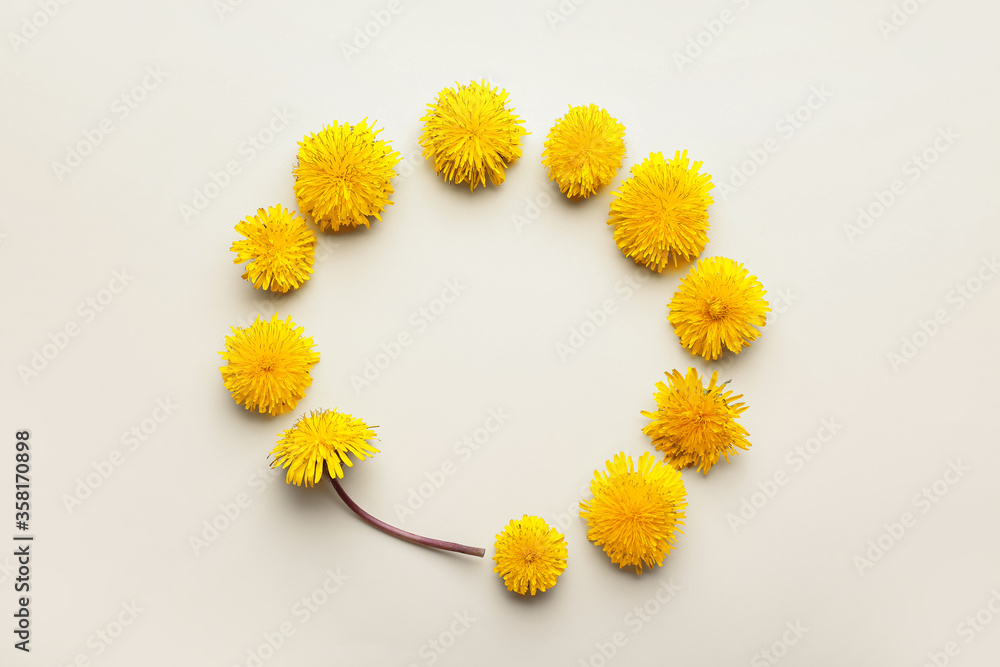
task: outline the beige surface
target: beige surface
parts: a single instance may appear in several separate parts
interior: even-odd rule
[[[900,3],[899,30],[883,35],[878,22],[893,18],[892,2],[547,3],[236,3],[225,13],[218,2],[15,2],[1,10],[4,33],[30,34],[23,21],[45,23],[29,38],[0,47],[0,160],[3,372],[0,390],[0,542],[11,540],[14,431],[32,432],[33,652],[26,657],[3,641],[0,665],[194,665],[281,665],[764,665],[766,649],[786,665],[922,665],[931,653],[957,666],[986,666],[1000,645],[994,614],[1000,589],[995,430],[1000,238],[996,225],[996,4]],[[685,470],[690,505],[684,534],[664,566],[640,577],[618,570],[591,544],[574,510],[595,468],[620,450],[637,456],[651,447],[641,431],[656,381],[672,368],[712,369],[682,351],[664,316],[681,271],[651,276],[620,255],[605,224],[611,188],[582,203],[566,203],[547,179],[539,160],[548,127],[571,104],[600,103],[626,125],[627,169],[653,151],[688,150],[715,179],[708,255],[733,256],[761,278],[775,309],[759,341],[720,371],[745,398],[752,449],[704,477]],[[262,205],[294,205],[290,179],[298,140],[327,121],[374,119],[403,156],[392,208],[367,232],[323,237],[315,277],[298,293],[271,300],[253,292],[232,262],[233,224]],[[388,538],[356,521],[328,488],[292,489],[266,463],[276,435],[306,409],[336,406],[379,426],[381,455],[351,470],[345,485],[367,510],[417,532],[487,547],[508,519],[533,512],[565,528],[570,565],[555,589],[532,601],[508,595],[486,561],[429,552]],[[504,186],[474,193],[442,183],[415,150],[424,107],[444,85],[484,78],[504,86],[530,134]],[[276,310],[304,326],[322,354],[309,393],[295,414],[268,419],[246,414],[227,396],[217,368],[228,327]],[[14,613],[13,556],[0,557],[0,614]],[[35,352],[51,356],[37,376],[18,377]],[[391,362],[378,356],[403,334],[413,339]],[[355,54],[342,48],[365,29],[377,34]],[[81,142],[97,144],[78,162],[66,153]]]

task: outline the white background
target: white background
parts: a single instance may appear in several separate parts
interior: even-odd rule
[[[1000,590],[996,415],[1000,285],[988,261],[1000,251],[996,219],[996,3],[910,1],[892,33],[878,27],[893,15],[892,2],[805,3],[788,0],[639,3],[546,3],[408,2],[350,59],[342,51],[387,3],[246,2],[225,13],[209,2],[71,2],[46,19],[36,0],[7,0],[2,11],[0,276],[3,282],[0,480],[0,535],[13,534],[14,432],[32,433],[32,654],[13,650],[13,546],[0,549],[2,665],[246,665],[283,622],[295,631],[265,665],[757,665],[771,646],[786,665],[921,665],[954,640],[954,666],[992,665],[1000,647],[1000,619],[973,633],[964,624]],[[652,451],[641,430],[663,372],[691,365],[729,380],[750,406],[742,418],[754,447],[705,476],[685,469],[689,508],[683,536],[663,567],[638,576],[611,564],[573,512],[594,470],[616,453]],[[685,150],[714,177],[707,256],[734,257],[761,279],[775,308],[760,339],[734,359],[711,366],[683,351],[666,320],[666,306],[687,266],[654,276],[622,256],[606,223],[611,191],[649,152]],[[236,222],[261,206],[294,204],[291,172],[300,138],[327,123],[368,117],[403,155],[391,208],[369,230],[323,236],[314,278],[294,294],[268,300],[243,280],[230,252]],[[306,410],[334,407],[376,424],[382,453],[348,471],[345,485],[364,508],[398,525],[398,508],[449,460],[457,469],[402,525],[411,531],[488,548],[486,560],[430,552],[389,538],[356,520],[328,488],[293,488],[265,466],[276,436]],[[444,183],[416,150],[422,113],[441,88],[473,79],[501,84],[530,133],[503,186],[470,191]],[[306,328],[322,357],[296,412],[272,418],[247,413],[229,398],[217,369],[228,328],[276,310]],[[545,135],[568,104],[601,104],[625,125],[628,155],[615,183],[584,202],[565,202],[539,164]],[[525,512],[565,525],[569,566],[554,589],[531,600],[508,593],[492,570],[493,536]],[[415,341],[359,393],[350,381],[402,331]],[[562,359],[556,349],[609,298],[617,308],[576,353]],[[410,316],[432,303],[450,279],[465,288],[440,317],[419,333]],[[492,408],[509,417],[468,461],[453,446],[483,426]],[[231,160],[240,171],[189,221],[181,213]],[[322,588],[329,570],[348,578],[305,623],[294,605]],[[68,174],[55,167],[106,118],[114,128]],[[179,406],[134,450],[121,437],[150,418],[159,399]],[[901,195],[859,235],[846,230],[896,179]],[[933,503],[914,499],[953,463],[969,469]],[[227,505],[249,503],[205,548],[191,546]],[[267,128],[276,109],[293,117],[253,159],[245,141]],[[141,86],[148,67],[166,75],[125,118],[120,98]],[[839,427],[807,463],[793,453],[817,435],[825,419]],[[133,602],[143,611],[109,645],[99,638]],[[778,147],[758,169],[745,161],[771,138]],[[669,579],[679,588],[670,603],[649,602]],[[794,645],[780,645],[788,623],[809,629]],[[120,293],[104,292],[117,270],[132,277]],[[882,535],[908,511],[914,520],[898,537]],[[36,375],[23,373],[43,350],[51,356]],[[744,525],[733,520],[754,499],[760,507]],[[754,497],[780,471],[788,483]],[[911,159],[925,152],[935,161],[922,171]],[[452,624],[456,613],[475,619],[468,628]],[[90,315],[85,300],[111,298]],[[639,624],[633,609],[655,611]]]

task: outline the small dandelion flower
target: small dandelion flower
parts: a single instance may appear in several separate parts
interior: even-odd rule
[[[380,220],[384,207],[393,203],[387,198],[394,192],[390,182],[400,157],[398,152],[393,152],[388,142],[375,139],[381,130],[374,131],[366,119],[355,125],[334,123],[323,127],[319,133],[306,136],[299,144],[298,163],[293,172],[295,177],[294,192],[301,210],[310,215],[323,230],[353,229],[361,225],[369,227],[369,216]]]
[[[655,398],[658,408],[653,412],[644,411],[640,413],[651,420],[642,431],[651,437],[654,447],[664,453],[666,461],[678,469],[694,465],[704,474],[723,457],[728,461],[728,457],[750,447],[747,431],[736,421],[746,409],[745,403],[737,402],[743,395],[733,395],[733,391],[723,391],[726,383],[717,386],[718,372],[713,372],[706,389],[695,368],[689,368],[685,377],[677,369],[667,374],[668,385],[659,381]]]
[[[633,566],[640,575],[644,566],[661,565],[664,558],[674,546],[675,536],[683,522],[686,503],[686,491],[679,472],[672,466],[658,462],[649,452],[641,454],[637,464],[623,452],[616,455],[613,461],[606,461],[607,473],[596,472],[591,484],[592,499],[580,502],[581,515],[588,523],[587,538],[602,548],[618,567]]]
[[[487,177],[496,186],[503,182],[508,164],[521,156],[521,136],[526,134],[521,121],[507,106],[508,92],[485,83],[473,82],[468,85],[456,84],[456,88],[444,88],[439,94],[434,104],[428,104],[428,112],[421,118],[424,128],[419,140],[425,158],[433,157],[435,172],[443,175],[446,181],[457,184],[468,183],[473,192],[478,185],[485,186]]]
[[[266,209],[260,208],[255,216],[250,216],[236,225],[235,230],[245,238],[232,244],[231,250],[238,254],[233,263],[249,262],[242,277],[252,283],[255,288],[284,293],[301,286],[313,272],[316,237],[303,218],[279,205]]]
[[[375,432],[361,420],[334,410],[318,410],[300,418],[292,428],[285,431],[271,453],[274,457],[272,467],[287,468],[286,482],[290,484],[312,486],[319,482],[325,470],[332,476],[343,478],[343,466],[354,466],[349,454],[361,460],[380,451],[366,441],[375,438]]]
[[[766,313],[771,310],[763,297],[766,292],[760,282],[739,263],[724,257],[712,257],[698,262],[681,281],[681,285],[669,305],[669,320],[684,347],[708,360],[718,359],[723,347],[737,354],[759,336],[760,332],[756,327],[763,327],[766,322]]]
[[[508,590],[521,594],[535,595],[539,591],[543,592],[556,584],[556,580],[566,567],[567,549],[564,535],[548,526],[544,520],[535,516],[524,515],[519,521],[512,520],[496,538],[494,560],[496,564],[494,570],[503,580]]]
[[[593,105],[571,107],[564,117],[558,119],[545,140],[542,164],[548,168],[550,180],[555,181],[562,193],[573,198],[588,197],[604,186],[611,182],[620,167],[625,154],[624,127],[604,109]]]
[[[319,354],[313,350],[313,338],[304,336],[304,329],[292,323],[290,317],[283,321],[275,314],[269,322],[258,318],[247,328],[232,328],[233,335],[225,338],[225,351],[220,353],[229,364],[220,368],[225,385],[236,402],[249,410],[278,415],[293,409],[313,380],[310,375],[311,367],[319,361]]]
[[[344,474],[343,466],[353,467],[352,455],[360,461],[380,451],[367,442],[375,437],[375,431],[362,420],[336,410],[314,410],[300,418],[293,427],[280,434],[276,445],[269,454],[274,457],[271,466],[287,469],[286,483],[300,486],[313,487],[325,474],[344,503],[362,520],[379,530],[402,540],[426,547],[471,555],[483,558],[485,549],[421,536],[395,527],[375,517],[360,507],[347,493],[340,481]]]
[[[653,153],[640,164],[632,167],[630,176],[613,194],[608,225],[616,225],[614,239],[624,255],[658,273],[668,266],[692,260],[700,254],[707,242],[708,219],[707,208],[714,201],[708,193],[714,187],[708,174],[699,173],[702,162],[690,163],[686,151],[676,153],[673,159],[665,161],[661,153]]]

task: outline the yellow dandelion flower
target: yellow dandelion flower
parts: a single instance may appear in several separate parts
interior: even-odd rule
[[[662,565],[663,559],[674,546],[675,534],[683,523],[686,491],[679,472],[671,466],[658,462],[649,452],[641,454],[637,464],[623,452],[616,455],[613,461],[606,461],[607,473],[596,472],[591,484],[592,499],[580,502],[581,515],[588,523],[587,538],[602,548],[618,567],[633,566],[640,575],[644,566]]]
[[[494,570],[503,580],[508,590],[521,594],[535,595],[539,591],[543,592],[556,584],[556,580],[566,567],[567,548],[564,536],[548,526],[544,520],[535,516],[524,515],[520,521],[511,520],[496,538],[494,560],[496,564]]]
[[[473,192],[478,185],[485,186],[487,176],[495,186],[503,182],[507,165],[522,155],[520,144],[522,135],[526,134],[522,121],[507,108],[508,92],[483,82],[473,82],[466,86],[456,83],[456,87],[441,90],[434,104],[428,104],[428,112],[421,118],[424,128],[419,140],[425,158],[433,157],[435,170],[449,182],[457,184],[468,183]]]
[[[303,218],[279,205],[267,209],[259,208],[255,216],[248,216],[236,225],[235,230],[245,238],[233,243],[231,250],[238,254],[233,263],[249,262],[242,278],[251,282],[255,288],[284,293],[301,286],[313,272],[316,237]]]
[[[318,410],[300,418],[292,428],[284,431],[271,453],[275,457],[271,465],[287,469],[286,482],[290,484],[312,486],[319,482],[324,472],[324,465],[331,476],[343,477],[342,464],[350,467],[354,464],[348,455],[352,453],[359,461],[380,451],[366,441],[375,438],[375,432],[360,419],[332,410]]]
[[[699,173],[702,162],[690,163],[686,151],[676,153],[673,159],[665,162],[662,153],[653,153],[640,164],[632,167],[630,176],[613,194],[608,225],[616,225],[613,238],[623,253],[637,263],[661,273],[667,266],[692,260],[700,254],[707,242],[708,219],[707,208],[714,201],[708,193],[714,187],[708,174]]]
[[[724,257],[712,257],[698,262],[681,281],[681,285],[669,305],[670,312],[668,318],[684,347],[708,360],[718,359],[724,347],[737,354],[761,334],[756,327],[763,327],[766,322],[766,313],[771,310],[763,297],[766,292],[760,282],[739,263]]]
[[[743,402],[737,402],[743,395],[733,395],[733,391],[723,391],[726,383],[717,386],[718,372],[713,372],[707,389],[695,368],[689,368],[685,377],[677,369],[667,374],[669,386],[659,381],[655,398],[658,408],[653,412],[644,411],[640,413],[651,420],[642,431],[651,438],[655,448],[664,453],[666,461],[677,468],[695,465],[700,472],[705,473],[723,457],[728,461],[728,457],[750,447],[747,430],[735,421],[747,409]]]
[[[549,179],[556,182],[561,192],[569,197],[588,197],[604,186],[611,182],[620,167],[625,154],[624,127],[604,109],[593,105],[571,107],[564,117],[558,119],[545,140],[542,164],[548,168]]]
[[[400,160],[399,152],[392,152],[389,142],[375,139],[381,130],[374,130],[365,119],[353,126],[347,123],[324,126],[319,133],[306,136],[299,144],[298,163],[293,172],[295,177],[294,192],[301,210],[310,215],[323,230],[353,229],[362,225],[369,227],[369,216],[379,220],[384,207],[393,203],[387,198],[394,192],[389,180],[395,175],[395,166]]]
[[[319,359],[319,354],[311,349],[314,345],[313,339],[304,337],[304,329],[292,323],[290,318],[283,321],[275,314],[269,322],[258,318],[247,328],[232,328],[233,335],[225,338],[226,350],[220,353],[229,364],[220,368],[225,385],[236,402],[247,409],[277,415],[293,409],[311,383],[310,369]]]
[[[485,549],[417,535],[393,526],[375,517],[360,507],[348,494],[341,483],[344,474],[343,466],[353,467],[352,455],[360,461],[380,451],[366,441],[375,438],[375,431],[362,420],[335,410],[314,410],[301,417],[292,428],[284,431],[270,453],[274,458],[270,466],[287,469],[286,482],[293,485],[312,487],[326,475],[334,489],[346,505],[361,519],[375,528],[399,539],[426,547],[470,555],[482,558],[485,554]]]

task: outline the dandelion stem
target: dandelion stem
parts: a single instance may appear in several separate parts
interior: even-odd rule
[[[393,526],[375,517],[364,510],[351,499],[343,488],[338,478],[327,473],[334,488],[340,497],[353,512],[366,522],[381,531],[405,541],[422,546],[480,557],[484,557],[486,551],[482,548],[472,547],[417,535]]]

